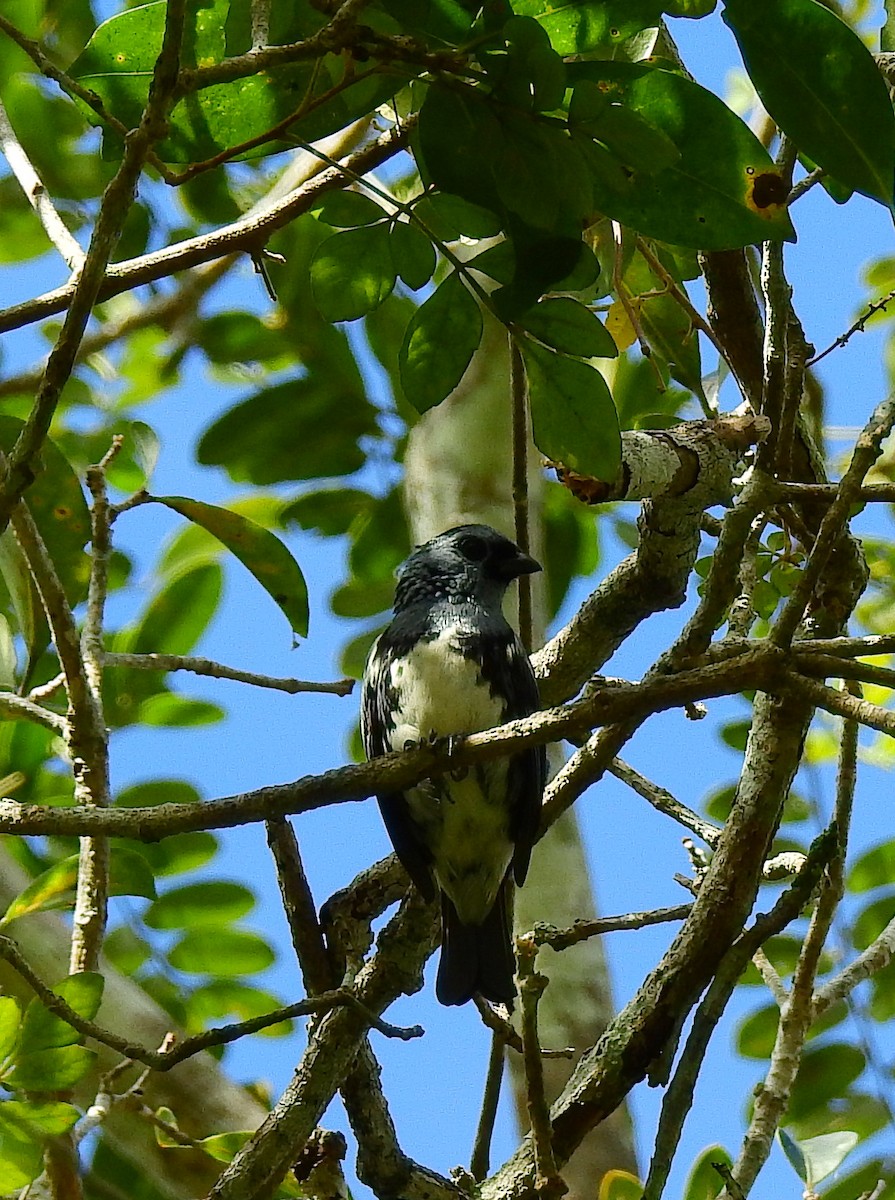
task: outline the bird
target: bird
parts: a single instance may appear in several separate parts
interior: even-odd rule
[[[538,686],[527,652],[503,614],[502,603],[509,584],[520,576],[541,570],[540,563],[487,524],[466,524],[450,528],[414,549],[398,573],[393,618],[371,648],[365,669],[361,701],[361,735],[367,759],[439,741],[477,732],[532,713],[539,708]],[[436,996],[443,1005],[462,1005],[476,992],[491,1002],[513,1006],[515,965],[511,939],[512,886],[523,884],[537,830],[547,768],[545,746],[535,746],[468,767],[449,768],[406,789],[376,796],[386,828],[399,860],[425,900],[441,899],[442,945],[436,984]]]

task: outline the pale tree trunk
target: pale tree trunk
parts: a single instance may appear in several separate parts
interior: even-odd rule
[[[512,484],[509,358],[505,329],[486,317],[485,338],[461,384],[448,400],[425,415],[411,432],[405,462],[405,498],[413,537],[418,543],[451,526],[467,522],[484,522],[513,537],[514,523]],[[600,939],[591,939],[560,955],[542,950],[537,967],[552,980],[539,1006],[542,1045],[551,1048],[572,1046],[579,1054],[597,1040],[614,1012],[609,978]],[[593,891],[576,816],[572,811],[563,816],[536,847],[525,886],[516,893],[515,927],[522,932],[542,920],[563,928],[577,918],[595,917]],[[611,1168],[636,1171],[631,1124],[623,1105],[586,1139],[562,1172],[574,1200],[594,1200],[602,1175]],[[531,551],[538,556],[544,542],[540,514],[543,479],[536,450],[529,454]],[[544,1065],[549,1100],[558,1095],[573,1066],[565,1059],[546,1059]],[[520,1056],[512,1052],[509,1059],[519,1121],[526,1128],[525,1087]],[[534,576],[533,623],[535,646],[542,642],[545,630],[543,592]]]

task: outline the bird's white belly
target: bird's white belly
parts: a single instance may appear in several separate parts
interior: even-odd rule
[[[497,760],[428,779],[406,793],[411,814],[433,856],[435,877],[441,889],[451,898],[463,924],[480,924],[491,911],[515,850],[509,836],[509,818],[505,760]],[[454,630],[445,630],[434,640],[419,643],[391,668],[391,682],[396,698],[391,745],[396,751],[425,740],[475,732],[500,724],[506,714],[502,700],[492,695],[475,661],[459,653]]]
[[[392,748],[398,750],[425,740],[480,731],[501,723],[504,707],[501,700],[491,695],[489,685],[483,680],[477,662],[460,654],[455,629],[446,629],[435,639],[419,643],[391,666],[390,681],[396,697],[395,726],[390,738]]]

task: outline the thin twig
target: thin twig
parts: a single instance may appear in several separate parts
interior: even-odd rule
[[[844,333],[840,335],[827,347],[808,361],[807,367],[814,366],[838,348],[845,346],[852,336],[860,332],[864,332],[867,323],[877,312],[885,312],[886,308],[895,298],[895,289],[884,297],[870,303],[862,314]]]
[[[65,998],[53,991],[35,972],[13,939],[0,933],[0,955],[29,985],[47,1009],[70,1025],[82,1035],[110,1048],[127,1058],[159,1071],[166,1071],[205,1049],[228,1044],[243,1037],[291,1019],[330,1011],[335,1007],[348,1006],[361,1013],[370,1026],[387,1037],[407,1041],[423,1036],[424,1032],[420,1026],[400,1027],[385,1021],[367,1008],[350,988],[338,988],[244,1021],[210,1029],[182,1040],[168,1039],[161,1050],[152,1050],[106,1029],[76,1012]]]
[[[116,435],[109,450],[100,463],[87,468],[86,477],[93,501],[91,509],[91,568],[88,590],[87,611],[81,638],[81,648],[87,679],[93,691],[96,705],[101,706],[103,659],[102,637],[105,607],[108,589],[108,567],[112,549],[110,509],[106,486],[105,471],[121,450],[124,440],[122,435]]]
[[[242,251],[253,252],[277,230],[312,208],[323,194],[344,187],[346,178],[341,169],[331,169],[259,210],[255,210],[227,226],[136,258],[108,266],[100,283],[96,296],[97,303],[144,284],[167,278],[176,272]],[[41,296],[0,311],[0,334],[66,310],[74,302],[75,288],[69,283]],[[400,130],[391,130],[352,156],[347,163],[357,174],[362,174],[390,159],[404,147],[414,125],[413,120],[407,120]]]
[[[839,483],[836,497],[825,513],[807,562],[769,635],[771,641],[776,645],[789,645],[804,614],[817,583],[846,521],[867,473],[880,454],[882,442],[890,431],[895,420],[895,398],[890,397],[877,405],[857,440],[848,468]]]
[[[10,454],[0,493],[0,529],[5,527],[13,507],[31,482],[33,461],[43,445],[63,387],[70,377],[91,311],[98,299],[106,274],[108,262],[135,197],[136,186],[148,154],[153,145],[166,131],[165,117],[174,100],[186,0],[168,0],[162,49],[156,62],[147,103],[139,127],[127,135],[121,164],[105,190],[87,253],[71,294],[71,301],[60,331],[49,357],[33,406]]]
[[[659,811],[670,817],[698,836],[710,846],[715,846],[722,832],[719,827],[701,817],[675,798],[671,793],[648,779],[622,760],[616,756],[609,768],[610,773],[627,785]]]
[[[476,1181],[481,1182],[487,1175],[490,1169],[490,1158],[491,1144],[497,1113],[504,1067],[505,1049],[505,1040],[499,1032],[493,1030],[484,1092],[470,1162],[470,1171]]]
[[[529,497],[528,492],[528,427],[526,397],[526,375],[521,351],[511,332],[509,338],[510,372],[510,399],[512,418],[512,485],[515,539],[522,552],[530,555]],[[518,624],[520,639],[527,653],[531,654],[533,647],[531,576],[525,572],[518,579]]]
[[[62,736],[66,735],[68,726],[65,718],[61,715],[51,711],[34,702],[30,697],[26,699],[13,693],[0,692],[0,712],[9,719],[24,719],[40,725]]]
[[[772,995],[779,1008],[782,1008],[787,1001],[789,994],[779,974],[771,963],[763,949],[759,948],[753,955],[752,961]]]
[[[690,1034],[664,1099],[650,1169],[644,1189],[644,1200],[657,1200],[662,1194],[687,1115],[691,1107],[695,1087],[710,1039],[722,1016],[747,963],[770,937],[781,932],[798,915],[807,900],[832,849],[832,837],[827,833],[816,840],[809,853],[802,873],[779,899],[770,913],[758,917],[750,928],[743,932],[727,951],[705,996],[697,1009]]]
[[[770,1064],[761,1088],[756,1093],[752,1116],[732,1173],[739,1186],[747,1193],[770,1152],[775,1132],[786,1109],[792,1086],[801,1062],[804,1044],[814,1016],[813,990],[819,962],[840,897],[839,887],[827,876],[821,885],[820,894],[798,957],[789,994],[780,1012],[780,1019]],[[835,820],[829,832],[834,840],[827,858],[833,860],[842,853],[842,834]]]
[[[108,740],[99,698],[88,679],[75,620],[53,562],[25,503],[19,500],[12,509],[12,529],[28,564],[45,612],[65,679],[69,710],[66,726],[67,744],[74,775],[74,795],[76,803],[90,809],[104,808],[109,802]],[[96,969],[106,920],[109,857],[107,841],[101,834],[81,835],[78,881],[72,930],[70,973]]]
[[[83,264],[85,256],[82,248],[62,220],[47,190],[17,138],[5,108],[0,101],[0,150],[5,156],[29,203],[37,214],[49,239],[71,270],[78,270]]]
[[[308,693],[322,693],[346,696],[351,693],[355,685],[355,680],[347,678],[330,682],[300,680],[287,677],[273,677],[232,667],[201,657],[151,653],[141,654],[110,652],[104,652],[103,661],[106,666],[146,670],[173,671],[184,670],[200,675],[246,683],[254,686],[282,691],[289,694]]]
[[[549,1107],[546,1096],[538,1030],[538,1004],[549,980],[535,969],[537,947],[532,938],[516,938],[524,1065],[526,1084],[526,1101],[534,1150],[535,1175],[534,1190],[538,1196],[549,1198],[564,1195],[568,1189],[558,1172],[553,1150]]]
[[[688,903],[682,905],[600,918],[576,920],[570,928],[561,929],[538,922],[530,934],[525,935],[533,940],[537,946],[546,945],[558,952],[587,939],[612,932],[639,929],[662,923],[685,920],[691,911],[692,905]]]

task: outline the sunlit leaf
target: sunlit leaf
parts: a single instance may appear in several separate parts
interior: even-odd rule
[[[19,1048],[21,1054],[28,1054],[43,1050],[77,1044],[81,1039],[81,1034],[65,1021],[45,1007],[39,999],[35,998],[29,1003],[23,1018]],[[53,988],[79,1016],[92,1020],[96,1015],[102,999],[105,981],[99,973],[82,972],[60,980]]]
[[[307,587],[299,565],[284,544],[275,534],[236,512],[185,497],[168,496],[155,499],[205,529],[226,546],[248,569],[286,615],[294,632],[299,636],[306,637],[308,632],[308,598]]]
[[[658,130],[678,149],[679,159],[659,170],[642,170],[629,165],[624,170],[615,155],[583,135],[574,135],[590,159],[594,202],[602,212],[632,228],[665,241],[706,249],[725,249],[770,239],[793,239],[794,233],[784,203],[786,189],[771,158],[750,129],[717,96],[682,76],[649,66],[619,62],[582,62],[568,65],[571,83],[587,80],[599,85],[610,100],[628,108]]]
[[[662,0],[512,0],[512,7],[516,13],[533,17],[540,22],[547,33],[555,50],[562,55],[584,53],[602,45],[618,44],[640,30],[659,22],[663,8]]]
[[[711,1200],[720,1194],[724,1187],[724,1178],[714,1165],[718,1164],[730,1168],[733,1164],[731,1157],[724,1147],[717,1145],[708,1147],[699,1154],[690,1171],[683,1192],[683,1200]]]
[[[197,928],[204,925],[217,925],[238,920],[252,910],[255,905],[255,898],[249,889],[237,883],[221,880],[209,880],[169,890],[159,896],[143,916],[144,923],[153,929],[166,930],[185,928]]]
[[[252,974],[265,970],[274,963],[275,955],[269,944],[258,935],[247,931],[220,926],[188,931],[172,948],[168,956],[172,966],[187,973],[232,976]]]
[[[4,1081],[9,1087],[30,1092],[58,1092],[74,1086],[90,1069],[96,1057],[96,1052],[79,1045],[69,1045],[37,1051],[17,1057],[15,1065]]]
[[[0,1068],[5,1063],[14,1050],[18,1040],[21,1021],[21,1014],[18,1003],[13,997],[5,996],[0,996]]]
[[[32,912],[69,907],[74,903],[74,893],[78,872],[78,856],[74,855],[57,863],[30,883],[11,903],[0,921],[1,927]],[[152,899],[155,895],[154,879],[148,864],[142,855],[130,850],[117,849],[111,854],[109,886],[111,895],[135,895]]]
[[[816,0],[727,0],[723,16],[737,38],[751,80],[771,117],[811,159],[841,182],[892,208],[895,181],[895,116],[882,74],[862,41],[830,8]]]

